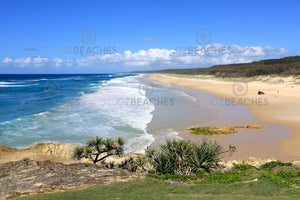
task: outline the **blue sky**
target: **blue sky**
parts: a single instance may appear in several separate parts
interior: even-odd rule
[[[300,47],[300,0],[288,1],[265,0],[255,1],[174,1],[153,1],[72,1],[40,0],[0,0],[0,73],[101,73],[172,68],[207,67],[216,64],[222,64],[244,62],[269,58],[278,58],[293,55],[299,55]],[[93,55],[87,50],[95,48]],[[220,53],[220,49],[226,49],[226,53]],[[75,51],[79,48],[83,48],[81,53]],[[217,49],[219,53],[212,53]],[[100,52],[101,47],[104,51]]]

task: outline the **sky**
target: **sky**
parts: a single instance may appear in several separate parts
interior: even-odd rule
[[[222,64],[251,62],[257,60],[299,55],[300,49],[300,0],[287,0],[283,1],[273,0],[229,1],[199,1],[188,0],[180,1],[175,0],[104,1],[22,0],[0,0],[0,73],[16,74],[29,73],[43,74],[48,73],[108,73],[176,68],[196,68]]]

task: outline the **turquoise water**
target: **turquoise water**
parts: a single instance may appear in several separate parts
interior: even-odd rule
[[[97,135],[104,137],[116,137],[121,136],[127,139],[126,151],[141,151],[147,145],[151,143],[153,139],[146,131],[146,126],[152,119],[150,112],[154,109],[151,105],[140,107],[126,106],[128,107],[118,105],[117,99],[122,98],[129,95],[135,98],[145,98],[139,90],[138,75],[99,74],[97,75],[1,75],[0,80],[0,145],[21,148],[27,147],[39,142],[70,143],[76,143],[81,144],[88,139]]]
[[[67,143],[83,144],[87,140],[95,136],[116,138],[123,137],[126,141],[125,152],[141,152],[155,140],[162,140],[171,133],[176,135],[174,128],[181,128],[189,124],[191,125],[199,121],[209,119],[209,112],[193,105],[194,98],[182,92],[173,90],[156,85],[150,85],[140,80],[145,78],[145,75],[121,74],[96,74],[92,75],[0,75],[0,145],[20,148],[24,148],[40,142]]]

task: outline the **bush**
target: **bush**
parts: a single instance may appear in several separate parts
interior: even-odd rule
[[[204,172],[209,172],[214,168],[218,165],[217,164],[220,160],[219,155],[221,154],[222,150],[221,146],[215,142],[214,143],[206,141],[203,141],[201,145],[197,146],[194,147],[194,151],[192,156],[189,158],[189,162],[190,162],[193,168],[193,171],[197,174],[201,174]]]
[[[235,147],[230,145],[229,150],[224,151],[222,147],[216,142],[211,142],[204,139],[201,144],[196,144],[188,141],[182,140],[173,140],[171,141],[167,141],[165,145],[161,145],[159,151],[156,151],[152,149],[146,149],[146,156],[148,157],[150,165],[151,165],[156,173],[163,174],[169,174],[173,175],[176,174],[183,175],[196,174],[200,174],[213,171],[218,165],[218,163],[222,154],[235,151]]]
[[[139,157],[135,159],[131,157],[127,159],[126,159],[121,163],[117,166],[120,168],[128,170],[131,172],[136,172],[139,168],[142,171],[146,171],[145,167],[144,167],[146,163],[145,162],[145,158],[143,158]]]
[[[280,161],[270,161],[272,162],[268,162],[261,166],[260,169],[265,169],[270,170],[275,167],[288,166],[292,166],[292,162],[291,164],[290,162],[284,163]]]
[[[236,170],[245,171],[249,169],[258,169],[256,167],[248,164],[238,164],[234,166],[235,171]]]

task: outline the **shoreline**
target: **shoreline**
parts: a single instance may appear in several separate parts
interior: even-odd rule
[[[292,130],[291,137],[285,130],[283,134],[277,134],[276,138],[280,137],[289,136],[281,139],[278,141],[279,151],[275,154],[279,153],[286,154],[286,160],[291,159],[300,158],[300,149],[298,146],[300,139],[300,131],[299,120],[297,121],[297,115],[300,111],[299,106],[297,109],[297,102],[300,102],[300,89],[299,85],[294,85],[282,83],[278,84],[273,84],[257,81],[246,83],[247,89],[246,94],[239,96],[233,92],[233,88],[235,84],[239,84],[239,82],[218,80],[215,80],[211,78],[203,77],[199,76],[195,78],[191,77],[177,77],[159,74],[151,74],[148,78],[159,83],[168,83],[174,86],[182,87],[210,94],[219,98],[221,98],[228,102],[230,100],[239,105],[240,104],[246,106],[248,108],[249,113],[253,114],[256,118],[266,123],[270,123],[276,125],[282,125],[287,127]],[[245,100],[246,98],[255,100],[253,104],[248,104]],[[257,95],[258,90],[263,90],[266,94],[262,96]],[[188,136],[184,132],[178,135],[180,136]],[[282,116],[286,116],[289,112],[289,118],[281,118]],[[273,134],[269,135],[273,138]],[[190,137],[189,138],[194,139],[196,138]],[[274,131],[278,131],[276,128]]]
[[[219,108],[214,105],[206,106],[213,96],[217,101],[222,100],[215,94],[209,94],[214,92],[218,92],[218,88],[214,87],[216,80],[206,79],[194,79],[180,78],[180,84],[174,86],[179,78],[164,75],[152,75],[145,78],[158,87],[170,90],[175,90],[193,98],[195,98],[195,105],[191,105],[191,101],[176,105],[177,107],[172,108],[169,114],[174,119],[175,115],[171,114],[178,112],[178,108],[182,106],[179,111],[186,120],[194,122],[185,126],[181,125],[185,124],[181,119],[172,120],[171,124],[169,118],[164,118],[165,121],[161,122],[160,118],[156,119],[162,123],[164,123],[168,122],[169,128],[172,129],[170,137],[176,138],[179,137],[196,141],[206,136],[193,135],[189,133],[187,133],[186,128],[201,126],[231,126],[248,125],[260,123],[260,121],[255,114],[255,120],[244,113],[252,114],[252,108],[247,107],[235,104],[244,108],[233,109],[229,107],[229,110],[223,110],[221,113]],[[279,125],[268,124],[267,120],[261,120],[265,123],[266,128],[262,130],[242,130],[235,134],[228,136],[223,136],[211,137],[214,139],[220,140],[222,144],[231,144],[235,145],[235,141],[241,142],[240,144],[247,146],[242,150],[248,153],[244,155],[242,151],[236,153],[231,157],[226,158],[225,160],[242,159],[252,157],[258,157],[262,159],[267,158],[273,158],[281,160],[292,160],[299,159],[299,156],[287,155],[279,148],[279,143],[288,139],[289,135],[289,130],[284,129]],[[272,149],[273,153],[263,151],[258,147],[254,150],[263,152],[263,154],[252,154],[251,147],[248,143],[250,138],[250,144],[253,144],[253,140],[260,134],[265,134],[266,131],[269,132],[267,136],[274,137],[271,142],[266,140],[262,141],[260,145],[267,145],[263,148],[268,148]],[[196,81],[200,86],[199,81],[200,81],[204,88],[208,84],[209,87],[203,89],[209,90],[212,87],[217,90],[210,92],[203,91],[198,88],[193,90],[191,86],[188,87],[180,86],[189,83],[189,81]],[[207,114],[204,114],[205,121],[199,120],[198,116],[193,114],[204,110],[213,110],[215,115],[209,120],[207,120]],[[41,158],[36,157],[36,153],[28,155],[33,159],[44,159],[43,156],[48,153],[45,152]],[[223,90],[228,92],[228,85],[232,86],[233,82],[223,82],[227,88],[222,88]],[[279,129],[288,134],[285,135],[278,134]],[[157,132],[155,136],[159,135],[164,132]],[[272,135],[272,131],[277,132],[278,133]],[[158,139],[165,139],[165,135]],[[181,112],[188,112],[189,115],[182,113]],[[246,137],[246,142],[241,140]],[[268,94],[263,97],[269,97],[269,92]],[[228,94],[228,98],[230,98],[230,91]],[[200,111],[195,108],[199,106]],[[173,80],[173,85],[169,83]],[[161,110],[164,114],[166,110]],[[175,127],[171,125],[177,123]],[[182,127],[183,128],[178,127],[179,123]],[[168,83],[165,85],[160,83]],[[228,117],[228,113],[230,113],[230,117]],[[0,163],[1,159],[2,155],[0,155]],[[267,90],[263,89],[261,90],[265,91]],[[157,130],[153,130],[154,133]],[[222,143],[222,140],[226,141]],[[51,148],[55,148],[52,145]]]
[[[186,101],[186,104],[175,104],[163,112],[171,112],[171,114],[167,117],[159,115],[154,115],[154,119],[167,122],[168,126],[177,132],[179,137],[195,142],[201,142],[202,138],[212,138],[218,141],[224,148],[230,144],[236,145],[239,150],[230,156],[226,155],[223,159],[225,160],[240,159],[251,157],[258,157],[263,159],[268,158],[273,158],[281,160],[291,160],[296,158],[280,152],[278,143],[282,140],[287,138],[290,135],[280,136],[280,131],[290,134],[290,130],[286,127],[278,125],[266,123],[258,119],[248,112],[249,108],[239,104],[223,105],[213,105],[211,102],[223,100],[210,94],[182,87],[166,85],[152,81],[150,85],[176,91],[177,92],[182,92],[186,95],[193,98],[193,101]],[[232,134],[229,136],[212,136],[193,135],[188,132],[187,129],[201,126],[238,126],[255,125],[253,124],[262,125],[266,128],[262,130],[242,130],[238,133]],[[166,137],[165,132],[149,133],[151,134],[160,135],[160,138],[164,141],[171,138]],[[214,115],[210,117],[202,112],[205,110]],[[161,142],[155,141],[150,145],[155,146]],[[257,142],[257,138],[265,142],[264,144]],[[271,141],[267,141],[272,136],[276,138]],[[187,120],[194,123],[183,123]],[[178,121],[178,117],[183,119]],[[201,111],[197,109],[201,107]],[[182,113],[179,115],[174,113]],[[252,146],[256,146],[255,150]]]
[[[155,140],[148,146],[154,148],[158,147],[162,144],[164,144],[166,140],[179,139],[184,139],[179,136],[179,130],[181,130],[188,126],[192,126],[197,125],[200,121],[204,123],[216,120],[218,113],[202,106],[194,102],[197,101],[197,98],[189,94],[185,91],[177,89],[172,86],[168,86],[155,82],[151,80],[146,77],[140,80],[142,84],[148,85],[150,93],[147,97],[149,99],[160,100],[164,99],[165,101],[161,104],[155,105],[155,109],[151,112],[152,116],[153,116],[151,122],[147,124],[147,133],[153,136]],[[182,115],[175,115],[176,112],[182,113]]]

